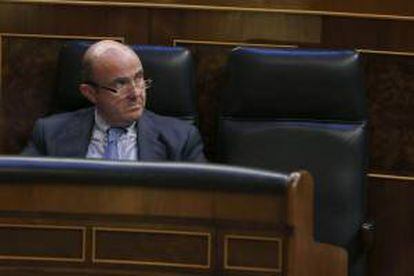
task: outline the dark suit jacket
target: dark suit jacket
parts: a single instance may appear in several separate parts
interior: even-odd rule
[[[138,122],[138,159],[142,161],[205,161],[201,139],[197,129],[190,124],[177,119],[158,115],[149,111],[145,110]],[[32,138],[27,147],[23,150],[22,154],[29,156],[47,156],[81,158],[85,158],[92,133],[94,122],[94,108],[87,108],[73,112],[54,115],[46,118],[39,119],[36,123],[33,132]]]

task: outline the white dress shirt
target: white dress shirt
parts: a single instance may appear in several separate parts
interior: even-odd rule
[[[92,133],[86,157],[96,159],[102,159],[104,155],[105,148],[107,144],[107,130],[111,127],[105,121],[98,113],[95,108],[95,122]],[[125,128],[126,132],[122,134],[118,141],[118,155],[120,158],[120,160],[137,160],[137,123],[135,122],[129,126]]]

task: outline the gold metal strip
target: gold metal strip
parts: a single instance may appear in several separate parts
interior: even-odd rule
[[[410,176],[392,175],[384,174],[368,173],[368,177],[373,178],[379,179],[396,180],[410,181],[414,181],[414,176]]]
[[[173,46],[178,46],[176,45],[181,43],[186,44],[199,44],[204,45],[225,46],[238,46],[255,47],[259,47],[278,48],[298,48],[298,45],[276,44],[253,43],[249,43],[232,41],[215,41],[203,40],[181,39],[173,39]]]
[[[375,50],[367,49],[356,49],[357,52],[369,54],[376,54],[389,55],[406,56],[414,56],[414,52],[410,52],[394,51]]]
[[[78,39],[83,40],[81,39],[95,40],[110,39],[114,40],[118,40],[122,42],[126,42],[124,41],[124,37],[101,36],[92,36],[72,35],[62,35],[42,34],[29,34],[9,33],[0,33],[0,38],[4,36],[9,37],[29,38],[60,39]]]
[[[224,235],[224,269],[233,270],[245,271],[262,272],[274,272],[281,273],[283,268],[282,265],[283,258],[282,255],[282,238],[269,237],[255,236],[233,235]],[[228,264],[228,244],[230,239],[249,240],[261,241],[265,241],[276,242],[278,245],[278,257],[279,268],[269,268],[253,267],[237,266],[233,266]]]
[[[73,5],[104,6],[135,7],[157,8],[174,9],[207,10],[218,11],[260,12],[265,13],[278,13],[300,15],[332,16],[337,17],[352,17],[356,18],[379,19],[407,21],[414,21],[414,16],[409,16],[390,14],[361,13],[349,12],[337,12],[331,11],[311,10],[295,9],[273,8],[238,7],[230,6],[225,6],[184,4],[158,3],[150,2],[139,2],[121,1],[117,2],[113,1],[104,1],[72,0],[3,0],[3,2],[16,3],[43,4],[54,4]]]
[[[49,225],[42,225],[22,224],[0,223],[0,228],[20,228],[25,229],[23,228],[40,229],[53,229],[74,230],[78,230],[82,231],[82,254],[81,258],[73,258],[51,257],[20,256],[6,255],[0,255],[0,260],[22,260],[45,261],[69,262],[85,262],[86,258],[86,227],[78,226],[71,226]]]
[[[123,228],[101,227],[92,227],[92,262],[95,263],[122,264],[145,265],[157,266],[170,267],[187,268],[204,269],[210,269],[211,265],[211,233],[207,232],[196,232],[186,231],[166,230],[146,229],[132,228]],[[101,259],[96,258],[96,231],[119,232],[146,233],[166,234],[175,235],[203,236],[206,236],[208,244],[207,247],[207,264],[190,264],[178,263],[142,261],[123,260],[113,259]]]
[[[184,44],[198,44],[202,45],[225,46],[237,46],[256,47],[279,48],[300,48],[300,45],[280,44],[272,44],[248,43],[232,41],[215,41],[203,40],[181,39],[173,39],[173,46],[176,46],[181,43]],[[377,54],[388,55],[409,56],[414,56],[414,52],[391,51],[377,50],[359,48],[354,50],[358,52],[365,54]]]

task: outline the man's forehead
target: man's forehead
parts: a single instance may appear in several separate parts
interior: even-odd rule
[[[142,69],[142,64],[138,56],[133,51],[128,48],[125,50],[121,50],[118,48],[103,48],[105,49],[100,49],[95,53],[93,54],[92,58],[94,70],[101,68],[111,67],[116,68],[125,68],[125,66],[129,66],[132,64],[138,68],[138,69]]]

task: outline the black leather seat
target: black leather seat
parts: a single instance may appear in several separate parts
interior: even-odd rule
[[[365,172],[367,155],[366,142],[366,115],[365,94],[358,59],[358,54],[352,51],[285,49],[266,49],[238,48],[231,53],[228,65],[229,75],[229,84],[223,95],[221,106],[219,140],[219,159],[224,163],[286,171],[305,169],[311,172],[315,179],[315,238],[321,242],[344,246],[349,252],[349,276],[364,275],[364,258],[360,247],[359,236],[360,229],[365,217]]]
[[[162,115],[178,117],[190,121],[194,121],[197,115],[196,108],[196,100],[195,83],[193,63],[192,57],[189,50],[181,47],[154,46],[144,45],[131,45],[132,48],[139,56],[143,65],[145,77],[153,80],[152,86],[148,92],[147,97],[147,108],[150,110]],[[57,95],[54,109],[58,112],[74,110],[91,105],[80,93],[78,89],[81,78],[81,61],[84,53],[91,43],[90,41],[73,41],[65,44],[60,53],[58,68],[59,73],[57,83]]]

